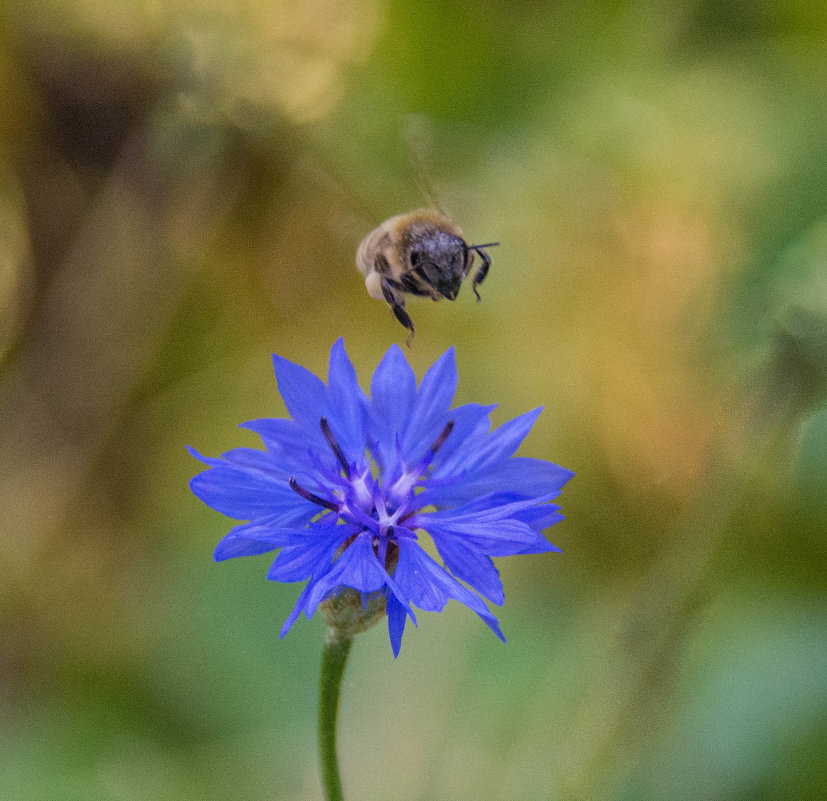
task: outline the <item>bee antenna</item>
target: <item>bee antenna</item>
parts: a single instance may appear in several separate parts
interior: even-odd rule
[[[489,247],[498,246],[501,244],[498,242],[493,242],[491,243],[482,244],[474,245],[469,245],[466,247],[470,250],[478,251]]]

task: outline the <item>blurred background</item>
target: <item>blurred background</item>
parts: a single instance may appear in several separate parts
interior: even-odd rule
[[[467,286],[455,303],[410,303],[418,332],[408,356],[418,375],[449,346],[457,347],[459,402],[498,402],[497,423],[542,404],[546,409],[521,450],[577,471],[561,500],[567,519],[548,532],[564,553],[502,560],[504,646],[464,607],[422,617],[394,662],[383,625],[358,638],[345,679],[340,724],[342,775],[349,799],[518,799],[817,799],[827,786],[824,543],[827,498],[827,7],[820,3],[644,0],[630,3],[323,0],[4,0],[0,19],[0,797],[18,800],[319,799],[315,738],[317,670],[324,624],[302,619],[281,643],[276,635],[300,588],[266,582],[267,555],[214,565],[211,551],[232,523],[191,496],[186,482],[199,468],[184,444],[211,455],[258,440],[237,423],[285,413],[272,376],[271,351],[325,374],[329,346],[342,335],[364,384],[387,347],[406,338],[386,306],[369,298],[353,262],[357,244],[381,219],[426,204],[425,182],[473,241],[501,241],[479,305]]]

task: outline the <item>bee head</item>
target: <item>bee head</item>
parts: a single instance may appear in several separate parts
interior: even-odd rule
[[[440,230],[433,230],[416,238],[411,248],[411,265],[414,272],[423,282],[432,287],[444,297],[452,301],[456,298],[466,271],[467,249],[464,239],[454,234]]]

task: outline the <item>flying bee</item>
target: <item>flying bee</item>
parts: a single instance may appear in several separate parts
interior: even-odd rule
[[[482,264],[473,276],[472,287],[478,302],[480,298],[478,288],[487,275],[492,260],[484,249],[500,244],[496,242],[471,246],[464,240],[460,227],[443,213],[425,209],[391,217],[366,236],[358,247],[356,259],[359,270],[365,277],[366,288],[371,297],[387,302],[398,321],[410,331],[409,343],[415,332],[414,324],[405,308],[404,294],[428,297],[436,301],[443,297],[453,301],[457,296],[462,282],[471,272],[475,254],[480,256]]]

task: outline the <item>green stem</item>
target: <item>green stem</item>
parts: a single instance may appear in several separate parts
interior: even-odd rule
[[[319,748],[323,789],[326,801],[343,801],[343,796],[336,749],[336,725],[341,682],[348,655],[352,642],[352,638],[338,636],[329,631],[322,655],[319,690]]]

